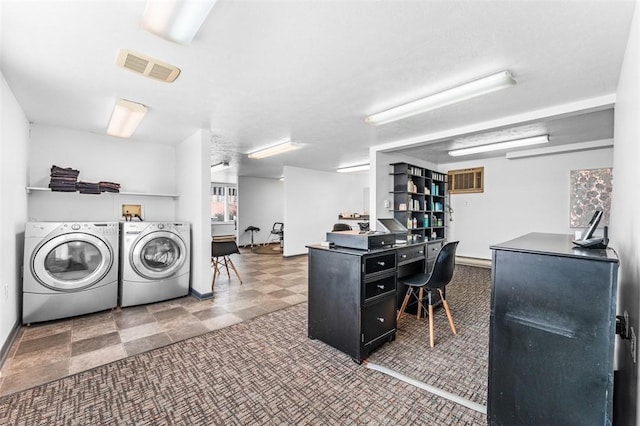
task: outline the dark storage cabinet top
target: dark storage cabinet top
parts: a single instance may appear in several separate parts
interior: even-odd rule
[[[613,251],[573,248],[571,235],[532,233],[491,247],[493,251],[487,421],[492,425],[516,425],[549,424],[584,425],[589,424],[610,425],[612,421],[613,369],[618,261]]]
[[[605,249],[587,249],[578,247],[572,244],[573,235],[542,233],[530,233],[517,238],[503,243],[493,245],[489,248],[493,250],[503,250],[521,252],[535,254],[543,254],[555,256],[594,260],[599,261],[618,262],[618,258],[613,251]]]

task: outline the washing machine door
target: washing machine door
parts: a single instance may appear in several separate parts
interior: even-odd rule
[[[44,242],[34,251],[31,261],[31,268],[33,275],[42,285],[56,291],[69,292],[85,289],[99,282],[109,271],[114,261],[111,247],[103,240],[93,235],[79,232],[58,235]]]
[[[177,234],[167,231],[156,231],[145,235],[135,242],[131,254],[130,259],[131,265],[138,275],[148,279],[154,280],[167,278],[175,274],[184,265],[187,254],[187,249],[185,243]]]

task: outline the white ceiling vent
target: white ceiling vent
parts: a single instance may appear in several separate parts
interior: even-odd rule
[[[116,62],[119,66],[143,75],[149,77],[166,82],[174,82],[180,73],[180,69],[172,65],[160,61],[151,57],[125,49],[120,49],[117,58]]]

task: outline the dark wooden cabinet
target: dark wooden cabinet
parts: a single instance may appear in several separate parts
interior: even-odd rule
[[[425,258],[425,243],[417,243],[412,245],[367,251],[340,247],[330,248],[319,246],[309,246],[309,255],[308,336],[313,339],[319,339],[347,354],[359,363],[366,358],[372,350],[395,338],[397,305],[396,288],[398,270],[415,264],[424,270]]]
[[[489,425],[610,425],[612,421],[613,369],[615,334],[618,259],[612,250],[591,250],[573,247],[570,235],[531,233],[511,241],[491,247],[493,264],[492,281],[487,417]]]

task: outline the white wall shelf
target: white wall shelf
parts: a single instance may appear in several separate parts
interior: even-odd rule
[[[102,192],[101,194],[125,195],[140,196],[166,197],[175,199],[179,199],[179,195],[175,194],[148,193],[136,192],[129,192],[121,191],[116,193],[110,192]],[[41,191],[44,192],[54,192],[50,188],[40,187],[32,187],[30,186],[26,188],[27,195],[28,193]],[[58,191],[61,193],[80,193],[76,191],[74,192],[68,192]],[[101,195],[99,194],[85,194],[88,195]]]

